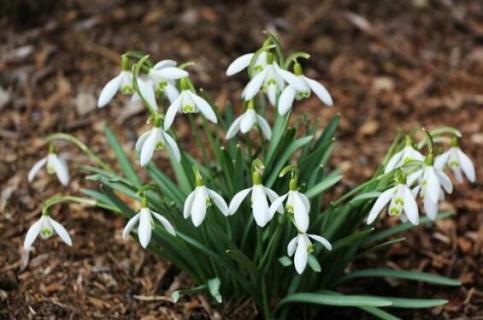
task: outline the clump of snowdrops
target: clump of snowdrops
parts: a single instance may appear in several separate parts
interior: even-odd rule
[[[351,270],[348,265],[363,253],[405,240],[391,237],[420,224],[447,217],[450,213],[438,213],[438,204],[454,187],[444,169],[452,171],[457,182],[462,182],[464,176],[473,183],[476,172],[471,161],[457,145],[462,135],[456,129],[445,127],[398,135],[372,178],[329,203],[323,194],[342,178],[338,170],[330,168],[329,161],[334,146],[338,115],[326,124],[297,113],[297,102],[315,95],[322,105],[332,106],[332,97],[323,85],[305,75],[302,64],[308,64],[309,55],[303,51],[286,55],[278,36],[266,32],[266,39],[259,50],[238,57],[227,67],[227,77],[246,71],[250,80],[243,90],[241,108],[235,108],[229,103],[222,107],[215,105],[206,92],[196,87],[189,77],[190,63],[180,64],[170,59],[155,63],[145,54],[131,51],[121,55],[121,72],[107,83],[100,93],[98,107],[105,107],[119,92],[146,107],[149,130],[140,135],[134,148],[126,154],[111,130],[105,125],[107,139],[117,159],[119,171],[104,161],[76,138],[63,132],[48,136],[49,154],[34,165],[28,177],[31,182],[43,166],[65,186],[70,182],[68,166],[54,146],[57,140],[68,140],[89,156],[93,164],[81,166],[87,180],[98,182],[98,188],[79,190],[84,196],[54,196],[45,202],[40,219],[27,231],[24,246],[29,251],[38,236],[45,239],[56,233],[67,245],[73,245],[68,231],[48,214],[52,206],[71,201],[102,208],[125,217],[127,222],[122,234],[127,240],[131,235],[144,248],[169,261],[192,278],[193,287],[175,291],[171,296],[176,302],[181,296],[205,291],[217,302],[253,299],[264,319],[287,318],[290,314],[287,306],[295,302],[326,306],[359,308],[381,319],[396,319],[387,310],[391,308],[421,308],[444,304],[446,300],[341,294],[335,290],[337,285],[362,277],[390,277],[427,282],[439,285],[459,285],[458,281],[436,275],[406,270],[379,269]],[[189,120],[193,142],[188,148],[198,147],[198,159],[177,143],[176,128],[182,117]],[[397,216],[402,223],[393,227],[376,228],[375,221]],[[161,152],[169,158],[171,170],[159,170],[160,156]],[[149,180],[141,180],[138,175],[139,170],[146,170]],[[445,145],[451,146],[447,151],[440,152]]]

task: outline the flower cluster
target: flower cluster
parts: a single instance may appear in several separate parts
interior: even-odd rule
[[[419,212],[416,199],[420,197],[423,203],[423,208],[429,219],[435,220],[438,212],[438,204],[444,197],[444,193],[452,193],[453,185],[450,179],[443,170],[447,166],[453,171],[455,178],[459,183],[463,182],[463,172],[470,182],[475,182],[475,171],[473,163],[469,158],[459,147],[458,138],[459,133],[454,132],[450,149],[434,157],[433,150],[433,139],[428,132],[426,141],[429,151],[425,157],[420,151],[414,148],[411,137],[406,135],[405,144],[402,150],[394,154],[389,160],[383,171],[387,174],[394,172],[395,185],[381,193],[372,207],[367,219],[368,224],[373,223],[384,207],[389,203],[388,212],[390,216],[398,216],[404,221],[408,220],[416,226],[419,222]]]

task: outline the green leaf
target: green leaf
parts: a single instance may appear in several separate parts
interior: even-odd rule
[[[139,187],[141,186],[141,182],[135,171],[132,166],[127,156],[123,150],[120,144],[113,133],[106,124],[104,126],[104,130],[109,143],[115,154],[118,162],[124,175],[134,186]]]
[[[400,270],[395,270],[382,268],[380,269],[368,269],[355,271],[345,275],[341,277],[339,283],[349,280],[362,277],[386,277],[418,281],[434,284],[440,285],[451,286],[460,286],[461,282],[457,280],[442,276],[423,272],[410,271]]]
[[[293,263],[291,259],[287,256],[283,256],[279,258],[278,259],[279,262],[282,266],[287,267],[291,266]]]
[[[222,297],[219,291],[221,283],[221,282],[219,278],[214,278],[209,280],[208,281],[208,286],[209,292],[215,299],[218,303],[221,303],[222,301]]]
[[[419,299],[403,298],[383,297],[379,298],[386,299],[392,303],[389,307],[411,309],[426,308],[430,308],[442,305],[448,303],[448,301],[444,299]]]
[[[400,318],[396,317],[389,313],[383,310],[376,307],[358,307],[362,310],[373,315],[378,318],[384,320],[401,320]]]
[[[359,201],[361,201],[376,198],[381,194],[381,192],[373,191],[369,192],[367,192],[360,194],[353,198],[350,202],[350,204],[354,205]]]
[[[253,282],[255,283],[259,277],[258,274],[258,270],[256,266],[250,258],[249,258],[241,251],[237,249],[228,249],[230,250],[226,250],[226,254],[233,259],[243,266],[243,269],[245,269],[251,277]]]
[[[342,179],[342,175],[339,174],[337,170],[332,173],[326,177],[312,188],[305,193],[306,196],[310,199],[318,195],[324,191],[328,189],[334,185]]]
[[[280,305],[296,302],[317,304],[324,305],[347,307],[358,307],[363,306],[382,307],[386,307],[391,305],[391,301],[384,298],[376,297],[372,296],[356,295],[338,295],[323,293],[294,293],[281,300]]]

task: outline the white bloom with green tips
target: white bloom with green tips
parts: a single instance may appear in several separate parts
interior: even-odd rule
[[[216,192],[204,186],[201,179],[200,175],[195,173],[197,175],[196,180],[196,187],[188,196],[185,201],[183,211],[183,215],[185,219],[191,217],[192,222],[195,227],[200,226],[206,216],[207,209],[214,203],[217,208],[221,211],[224,216],[230,215],[230,210],[229,212],[228,206],[222,196]]]
[[[424,156],[417,150],[412,146],[412,142],[410,137],[406,135],[406,144],[404,148],[400,151],[394,154],[390,159],[387,164],[383,173],[387,173],[408,163],[412,161],[424,161]]]
[[[310,239],[312,239],[318,242],[323,245],[326,249],[330,251],[332,250],[332,246],[329,241],[319,235],[300,233],[290,241],[287,247],[287,251],[289,256],[290,257],[294,255],[294,265],[296,270],[298,274],[302,274],[306,267],[309,255],[314,251],[314,247]]]
[[[385,206],[389,203],[388,212],[390,216],[398,216],[402,219],[407,218],[412,224],[417,225],[419,222],[419,212],[415,198],[410,188],[405,184],[402,183],[381,193],[374,204],[367,218],[367,224],[372,224],[380,214]]]
[[[158,150],[167,148],[169,151],[177,161],[180,161],[181,155],[179,148],[175,140],[166,132],[160,127],[154,127],[147,131],[140,136],[136,143],[135,147],[136,151],[140,153],[140,166],[146,166],[150,162],[153,156],[155,150]]]
[[[253,103],[251,100],[248,105],[247,110],[241,115],[233,121],[228,130],[226,134],[226,139],[230,139],[234,137],[238,132],[245,134],[255,127],[259,127],[263,135],[267,140],[271,140],[271,129],[267,121],[261,116],[257,114],[253,107]]]
[[[283,204],[286,200],[285,209],[289,215],[293,216],[294,221],[295,225],[300,232],[305,233],[308,229],[310,220],[309,216],[311,205],[310,207],[310,202],[306,195],[300,192],[295,188],[290,188],[289,192],[281,196],[273,202],[270,208],[270,214],[273,215],[275,211],[279,211],[284,208]]]
[[[61,238],[63,242],[72,247],[72,241],[70,236],[67,230],[59,223],[45,214],[43,214],[40,219],[35,222],[29,229],[26,235],[24,243],[24,250],[30,250],[33,243],[39,235],[43,239],[47,239],[56,234]]]
[[[463,181],[463,174],[465,175],[469,182],[475,182],[476,176],[475,169],[473,163],[469,157],[457,146],[452,146],[449,150],[442,154],[436,157],[435,162],[435,167],[441,170],[447,165],[453,173],[457,182],[462,183]]]
[[[65,160],[60,156],[58,156],[54,153],[49,153],[48,156],[36,162],[29,172],[28,175],[28,181],[32,182],[42,167],[46,166],[48,174],[53,174],[55,173],[58,179],[62,185],[67,186],[69,182],[69,173],[67,164]]]

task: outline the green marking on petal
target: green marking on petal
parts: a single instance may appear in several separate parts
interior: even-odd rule
[[[401,210],[395,207],[391,208],[389,210],[389,215],[392,216],[399,216],[401,214]]]
[[[55,169],[50,165],[47,165],[47,171],[49,175],[53,175],[55,173]]]
[[[51,228],[46,227],[42,228],[42,229],[40,233],[40,236],[44,239],[46,239],[52,236],[54,232],[53,231]]]
[[[121,88],[121,90],[122,94],[129,95],[134,93],[133,87],[130,85],[123,85]]]
[[[404,204],[404,200],[400,197],[396,197],[398,198],[394,198],[396,199],[394,200],[396,205],[401,206],[405,205]]]
[[[194,113],[195,111],[195,109],[193,105],[184,105],[182,108],[182,112],[185,113]]]

